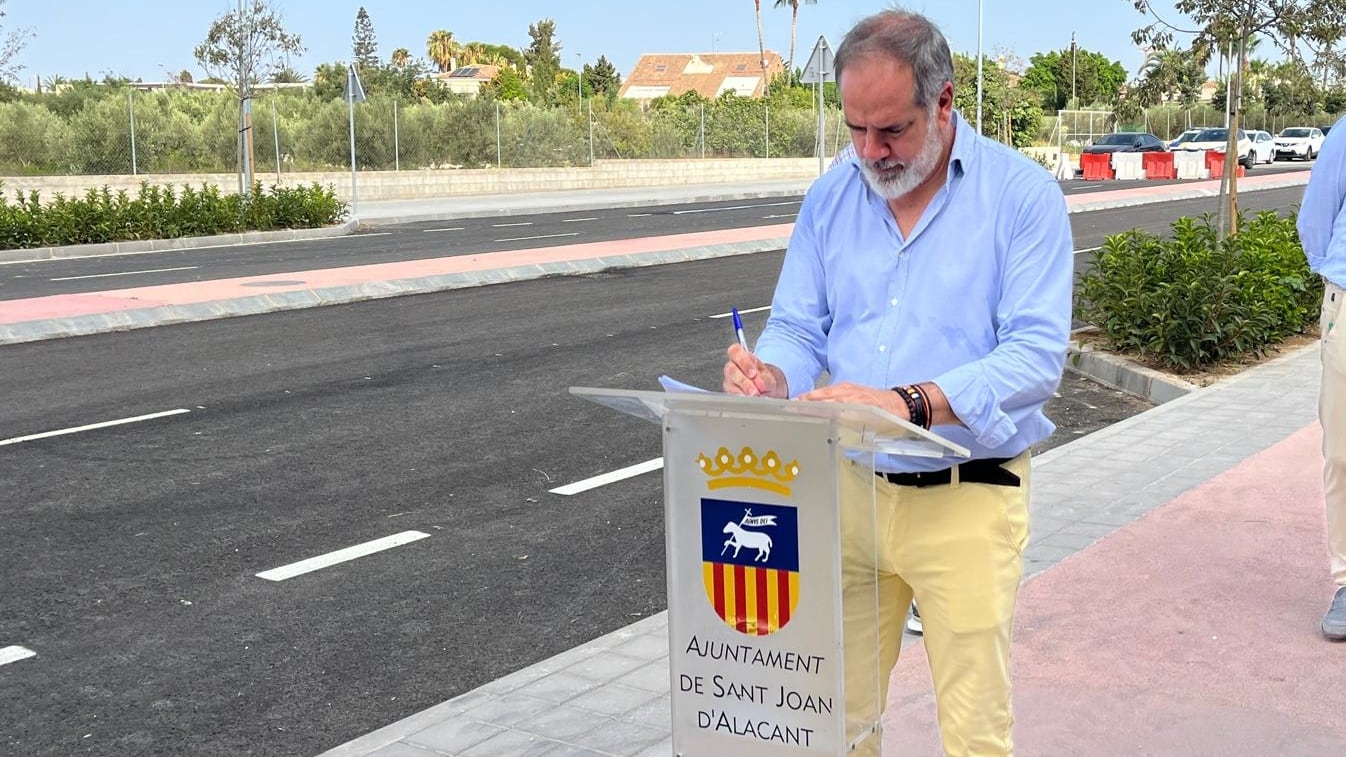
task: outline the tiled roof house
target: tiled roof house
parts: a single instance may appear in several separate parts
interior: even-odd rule
[[[770,51],[766,53],[767,68],[765,80],[757,52],[727,53],[643,54],[625,80],[618,94],[623,98],[644,101],[667,95],[675,96],[694,90],[706,98],[715,98],[728,90],[745,97],[762,97],[768,80],[784,72],[783,60],[779,54]]]
[[[439,73],[432,75],[451,91],[460,94],[475,96],[479,93],[481,85],[490,82],[500,70],[499,66],[474,63],[456,68],[446,73]]]

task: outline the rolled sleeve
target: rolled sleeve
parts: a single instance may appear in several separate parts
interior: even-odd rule
[[[1072,310],[1073,242],[1064,197],[1054,180],[1028,195],[1020,208],[1010,242],[1010,252],[1006,260],[1003,294],[997,309],[997,346],[985,357],[948,370],[934,379],[948,400],[951,408],[979,444],[989,448],[1001,447],[1019,432],[1014,417],[1026,409],[1040,409],[1054,393],[1062,375]]]

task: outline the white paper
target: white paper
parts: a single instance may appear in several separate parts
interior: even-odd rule
[[[710,393],[708,390],[676,380],[666,375],[661,375],[658,380],[660,384],[666,391],[675,392]]]

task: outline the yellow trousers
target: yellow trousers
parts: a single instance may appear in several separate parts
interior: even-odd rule
[[[914,596],[922,618],[925,644],[935,688],[940,730],[945,753],[951,757],[1011,755],[1010,648],[1013,615],[1022,573],[1022,552],[1028,541],[1029,454],[1024,453],[1004,466],[1022,479],[1019,487],[959,483],[921,488],[893,485],[874,476],[862,463],[843,464],[841,476],[843,601],[847,731],[857,723],[873,721],[886,701],[888,680],[899,654],[906,611]],[[874,757],[880,754],[881,732],[868,737],[853,754]]]
[[[1328,280],[1326,284],[1320,322],[1322,370],[1319,403],[1319,417],[1323,432],[1324,476],[1327,539],[1332,577],[1336,584],[1346,587],[1346,291]]]

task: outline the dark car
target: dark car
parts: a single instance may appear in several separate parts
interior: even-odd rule
[[[1168,146],[1161,140],[1153,134],[1136,132],[1119,132],[1102,136],[1083,149],[1084,153],[1143,152],[1157,152],[1168,151]]]

